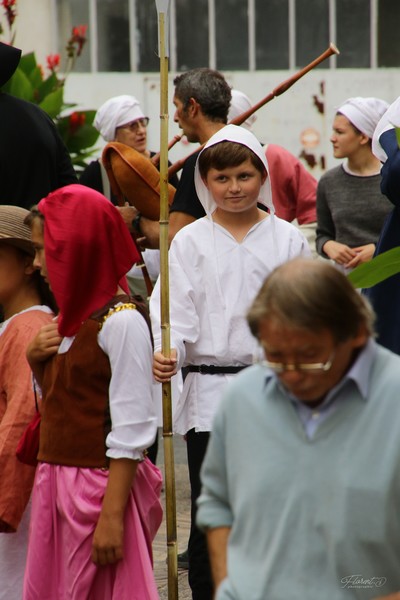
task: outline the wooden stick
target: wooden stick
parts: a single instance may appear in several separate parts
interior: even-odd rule
[[[160,86],[160,229],[160,271],[162,352],[166,357],[170,357],[169,284],[168,251],[169,207],[168,199],[169,195],[168,186],[168,58],[166,54],[166,24],[169,0],[156,0],[159,23]],[[178,600],[177,538],[176,512],[175,475],[173,437],[171,387],[171,383],[162,383],[163,429],[165,480],[166,510],[168,585],[168,600]]]
[[[295,83],[307,73],[329,57],[335,54],[339,54],[339,50],[332,42],[329,47],[318,57],[306,66],[274,88],[269,94],[249,109],[231,121],[230,124],[240,125],[260,108],[276,97],[284,93]],[[197,152],[205,145],[196,148],[191,154],[184,158],[179,160],[169,167],[168,176],[170,177],[181,169],[188,157]]]

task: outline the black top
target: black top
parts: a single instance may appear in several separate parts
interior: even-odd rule
[[[29,209],[52,191],[60,187],[78,182],[73,168],[69,154],[52,120],[44,111],[34,104],[0,91],[0,114],[1,118],[0,135],[0,204],[14,205]]]
[[[178,211],[188,214],[197,219],[205,216],[205,212],[198,197],[195,189],[194,176],[196,161],[200,151],[188,157],[185,162],[182,171],[178,187],[172,204],[170,208],[170,212]]]

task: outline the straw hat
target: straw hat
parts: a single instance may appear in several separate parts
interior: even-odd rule
[[[102,161],[107,173],[113,193],[120,199],[121,205],[125,199],[131,205],[135,206],[145,218],[158,220],[160,215],[160,173],[150,160],[129,146],[118,142],[111,142],[105,146],[102,155]],[[168,183],[169,197],[169,205],[174,200],[175,188]]]
[[[34,248],[31,239],[31,231],[29,226],[24,224],[24,220],[29,213],[29,211],[21,207],[6,205],[0,205],[0,243],[3,242],[19,248],[28,254],[34,257]]]
[[[0,87],[2,87],[12,76],[16,70],[19,64],[21,56],[22,51],[19,49],[4,43],[0,41]]]

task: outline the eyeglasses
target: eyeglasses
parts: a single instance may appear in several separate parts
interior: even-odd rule
[[[273,371],[279,374],[285,372],[297,371],[302,373],[317,374],[323,372],[329,371],[331,369],[335,355],[335,352],[333,352],[327,361],[323,363],[303,363],[293,364],[285,363],[273,362],[266,360],[263,361],[263,364]]]
[[[149,118],[148,117],[144,117],[130,122],[125,125],[123,125],[116,128],[119,129],[128,129],[132,132],[136,133],[138,131],[139,127],[146,128],[149,122]]]

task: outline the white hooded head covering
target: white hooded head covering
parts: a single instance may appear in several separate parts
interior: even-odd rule
[[[262,162],[268,175],[264,183],[261,187],[258,202],[266,206],[272,215],[274,212],[268,166],[265,154],[261,145],[255,136],[249,131],[240,126],[232,125],[226,125],[210,138],[199,155],[211,146],[224,141],[229,141],[241,144],[249,148]],[[212,214],[217,206],[211,194],[201,178],[198,165],[199,157],[196,162],[195,173],[195,188],[200,201],[207,215]]]
[[[398,97],[389,107],[380,120],[377,125],[372,140],[372,153],[383,163],[387,161],[387,155],[379,141],[380,136],[386,131],[395,127],[400,128],[400,97]]]
[[[235,89],[231,89],[231,101],[229,110],[228,115],[228,123],[248,110],[254,106],[250,99],[247,95],[240,91]],[[253,114],[241,125],[250,130],[257,118],[255,114]]]
[[[94,125],[106,142],[114,141],[116,128],[138,119],[145,118],[144,114],[137,99],[133,96],[125,95],[121,95],[112,98],[106,101],[98,110],[95,117]]]
[[[343,115],[358,129],[364,134],[372,139],[376,126],[383,114],[385,113],[389,106],[387,102],[378,98],[372,97],[354,97],[346,100],[342,105],[337,108],[337,112]]]

